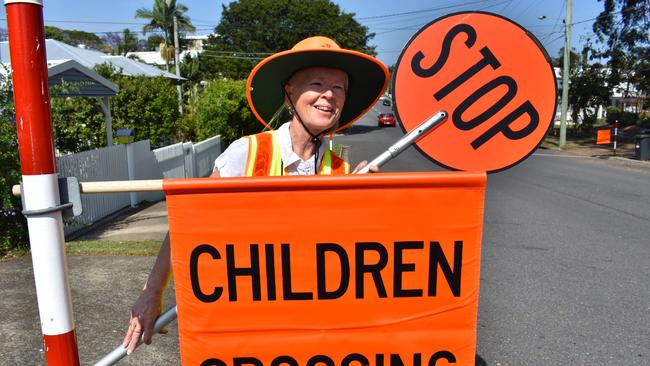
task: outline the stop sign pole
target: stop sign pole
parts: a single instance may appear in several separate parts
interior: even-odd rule
[[[51,117],[45,45],[42,0],[5,0],[8,28],[12,75],[23,189],[23,209],[27,220],[38,305],[46,359],[48,365],[79,365],[79,360],[73,316],[64,243],[62,216],[56,169]]]

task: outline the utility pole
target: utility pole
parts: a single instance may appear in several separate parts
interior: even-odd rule
[[[178,30],[177,17],[175,14],[173,17],[174,45],[175,61],[175,70],[176,76],[181,77],[180,72],[179,51]],[[177,86],[178,93],[179,111],[182,116],[183,113],[183,105],[182,90],[182,86],[179,78]]]
[[[559,147],[562,148],[566,145],[566,125],[568,105],[569,78],[570,50],[572,7],[572,0],[567,0],[567,4],[565,22],[565,41],[563,57],[562,86],[560,132]]]

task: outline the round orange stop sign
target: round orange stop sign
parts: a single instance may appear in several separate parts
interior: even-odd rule
[[[437,163],[451,169],[494,172],[513,166],[531,154],[543,140],[554,118],[557,102],[557,86],[554,71],[547,54],[536,39],[522,27],[507,19],[493,14],[477,12],[465,12],[450,15],[434,21],[423,28],[411,39],[401,54],[397,64],[393,81],[393,95],[396,112],[403,129],[409,132],[439,110],[446,110],[450,117],[433,132],[416,143],[418,148]]]

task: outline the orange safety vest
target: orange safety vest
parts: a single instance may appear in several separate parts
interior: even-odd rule
[[[248,136],[249,146],[246,168],[246,176],[284,176],[281,151],[277,136],[277,131],[275,130]],[[325,150],[321,164],[320,174],[331,175],[338,175],[349,174],[350,170],[349,164],[328,149]]]

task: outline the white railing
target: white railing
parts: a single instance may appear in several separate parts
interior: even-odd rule
[[[194,153],[193,167],[194,177],[204,177],[208,176],[212,173],[215,159],[218,157],[222,150],[221,138],[218,136],[205,140],[193,145]]]
[[[163,172],[164,178],[177,178],[206,177],[211,174],[213,167],[214,161],[221,152],[222,148],[220,136],[216,136],[194,144],[190,142],[186,143],[179,143],[154,150],[153,152]]]
[[[178,144],[171,145],[154,150],[153,152],[163,173],[163,178],[182,178],[186,177],[185,172],[185,160],[183,152],[183,143],[176,143]]]
[[[57,157],[57,171],[64,176],[75,177],[81,181],[128,180],[128,171],[126,161],[126,150],[125,145],[114,145],[114,146]],[[111,194],[85,195],[81,197],[83,212],[81,216],[65,220],[64,231],[66,235],[81,229],[129,205],[130,198],[128,193],[115,193]]]
[[[67,177],[75,177],[81,182],[130,180],[205,177],[211,173],[214,160],[222,151],[221,138],[217,136],[198,143],[180,143],[151,151],[149,141],[145,140],[126,145],[116,145],[57,157],[57,167],[60,174]],[[86,194],[81,197],[83,212],[80,216],[65,220],[64,233],[68,235],[92,224],[130,205],[135,206],[142,201],[155,202],[165,198],[162,192],[120,193]]]

